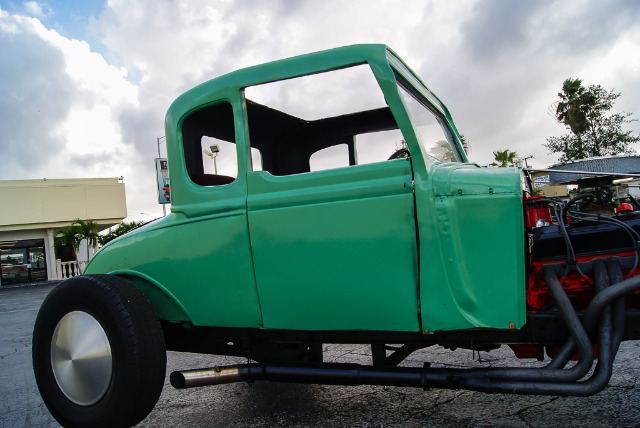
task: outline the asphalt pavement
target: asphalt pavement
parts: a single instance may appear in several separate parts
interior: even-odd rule
[[[612,380],[604,391],[592,397],[570,398],[547,396],[520,396],[453,390],[428,390],[374,386],[350,387],[269,383],[242,383],[175,391],[168,383],[168,374],[176,369],[198,368],[245,362],[235,358],[169,352],[166,384],[158,403],[152,413],[138,426],[147,427],[347,427],[373,428],[394,427],[586,427],[640,427],[640,360],[640,342],[624,342],[617,357]],[[52,285],[41,285],[0,290],[0,427],[59,427],[39,397],[31,366],[31,334],[37,311]],[[501,366],[518,362],[507,348],[479,354],[463,350],[451,352],[438,346],[414,353],[405,363],[409,365],[420,365],[425,361],[432,361],[434,366]],[[369,347],[353,345],[325,345],[325,359],[332,361],[366,363],[370,361]]]

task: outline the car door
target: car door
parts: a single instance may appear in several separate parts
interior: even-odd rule
[[[332,92],[322,92],[317,96],[308,93],[269,88],[267,96],[261,98],[260,92],[246,91],[246,107],[251,148],[261,156],[253,158],[253,170],[247,173],[248,196],[247,207],[251,246],[264,327],[274,329],[419,331],[418,264],[411,159],[403,157],[387,160],[395,151],[402,148],[403,138],[367,65],[359,67],[355,77],[349,76],[340,88],[358,89],[365,97],[377,90],[379,95],[357,105],[344,108],[341,101],[350,98],[334,91],[339,110],[329,112],[311,112],[305,101],[327,98]],[[298,102],[302,108],[299,113],[277,104],[284,99],[294,99],[301,93],[306,94]],[[363,87],[362,72],[369,75],[370,88]],[[302,86],[320,91],[316,81]]]

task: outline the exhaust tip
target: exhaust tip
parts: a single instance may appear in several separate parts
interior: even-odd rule
[[[182,372],[177,371],[170,373],[170,382],[173,387],[177,389],[184,389],[186,385],[186,382],[185,377]]]
[[[229,366],[217,367],[210,368],[176,371],[170,374],[170,382],[173,387],[177,389],[181,389],[230,383],[242,381],[243,379],[238,366]]]

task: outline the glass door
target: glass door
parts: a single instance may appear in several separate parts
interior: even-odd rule
[[[38,247],[31,247],[27,249],[28,255],[28,259],[29,281],[43,281],[47,280],[46,262],[45,255],[44,247],[40,246]]]

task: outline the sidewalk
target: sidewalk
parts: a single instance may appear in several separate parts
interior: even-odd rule
[[[43,281],[23,283],[13,284],[0,285],[0,291],[5,290],[20,288],[27,287],[32,287],[53,286],[59,284],[62,280],[52,280],[50,281]]]

